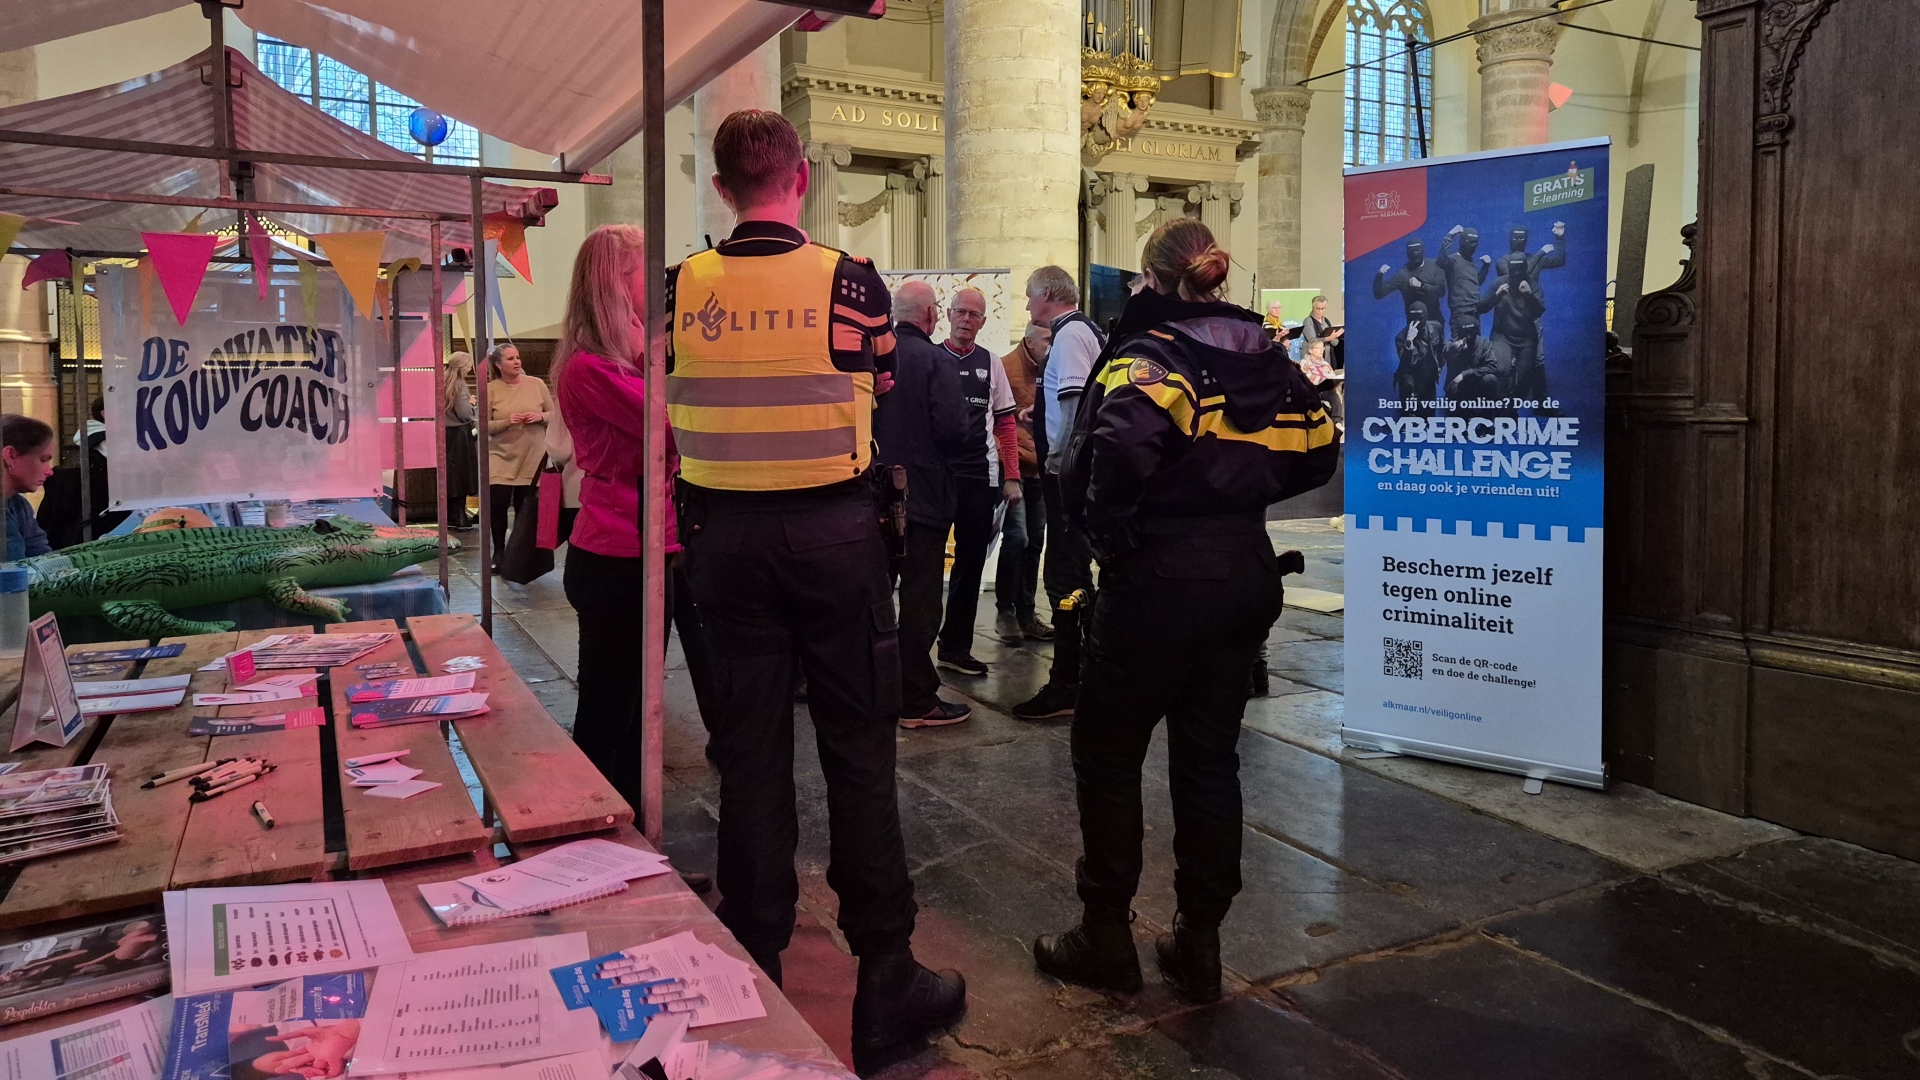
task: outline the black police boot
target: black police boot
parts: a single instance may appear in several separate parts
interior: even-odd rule
[[[1036,968],[1063,981],[1096,989],[1134,993],[1142,990],[1143,980],[1128,921],[1125,916],[1088,909],[1080,924],[1060,935],[1042,935],[1032,944]]]
[[[925,1049],[927,1036],[950,1028],[959,1022],[966,1012],[965,979],[956,971],[949,969],[936,973],[919,964],[909,951],[860,958],[852,1016],[852,1047],[856,1074],[866,1078]]]
[[[1249,689],[1249,697],[1254,698],[1263,698],[1268,696],[1270,692],[1270,673],[1267,667],[1265,658],[1260,658],[1255,661],[1250,674]]]
[[[1217,926],[1200,926],[1188,922],[1184,916],[1176,914],[1172,933],[1160,935],[1156,941],[1156,950],[1164,983],[1180,997],[1193,1003],[1204,1004],[1216,1002],[1222,997],[1219,935]]]
[[[1015,705],[1010,711],[1014,717],[1025,720],[1057,719],[1071,717],[1076,709],[1082,658],[1083,617],[1088,596],[1084,590],[1076,590],[1057,605],[1054,616],[1054,658],[1048,682],[1033,699]]]
[[[749,948],[749,955],[776,988],[783,988],[783,967],[780,952],[762,953]]]

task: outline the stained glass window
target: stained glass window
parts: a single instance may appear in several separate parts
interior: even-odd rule
[[[424,147],[413,139],[408,128],[409,115],[421,103],[325,55],[263,35],[258,38],[258,62],[262,72],[285,89],[304,98],[328,114],[396,148],[430,162],[455,165],[479,165],[479,133],[469,125],[449,118],[449,135],[439,147]]]
[[[1408,37],[1422,43],[1432,41],[1431,24],[1425,0],[1349,0],[1346,40],[1346,86],[1345,162],[1349,165],[1381,164],[1422,156],[1420,131],[1425,130],[1427,145],[1431,145],[1432,103],[1432,49],[1409,53]]]

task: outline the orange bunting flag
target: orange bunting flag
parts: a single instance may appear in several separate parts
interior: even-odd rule
[[[0,213],[0,255],[4,254],[11,246],[26,222],[26,218],[14,214]]]
[[[143,233],[142,237],[150,254],[150,261],[180,325],[184,325],[188,318],[212,257],[220,242],[218,236],[181,233]]]
[[[372,318],[375,312],[376,290],[386,235],[384,230],[346,233],[314,234],[312,239],[333,266],[363,318]]]
[[[498,242],[498,249],[506,258],[523,279],[531,283],[530,259],[525,240],[525,222],[521,218],[502,213],[488,214],[483,220],[485,239]]]

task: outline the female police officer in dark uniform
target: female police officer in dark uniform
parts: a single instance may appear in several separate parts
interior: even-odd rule
[[[1240,887],[1241,805],[1236,747],[1247,690],[1247,673],[1282,608],[1281,570],[1263,524],[1266,506],[1328,482],[1338,454],[1336,429],[1302,372],[1266,338],[1259,315],[1220,300],[1229,260],[1202,223],[1181,217],[1154,232],[1142,256],[1148,286],[1129,301],[1082,400],[1062,485],[1067,514],[1091,539],[1101,572],[1072,731],[1072,749],[1084,853],[1077,866],[1077,889],[1086,911],[1078,927],[1034,942],[1037,967],[1064,980],[1104,989],[1138,991],[1142,978],[1128,923],[1142,863],[1141,768],[1155,724],[1167,718],[1178,910],[1173,930],[1156,943],[1163,976],[1175,991],[1193,1001],[1213,1001],[1221,995],[1218,928]]]

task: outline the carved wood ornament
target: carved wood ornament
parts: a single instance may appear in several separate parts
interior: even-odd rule
[[[1790,102],[1793,80],[1809,36],[1835,0],[1768,0],[1760,16],[1761,41],[1758,70],[1759,96],[1756,125],[1756,140],[1759,146],[1782,146],[1791,127]]]

